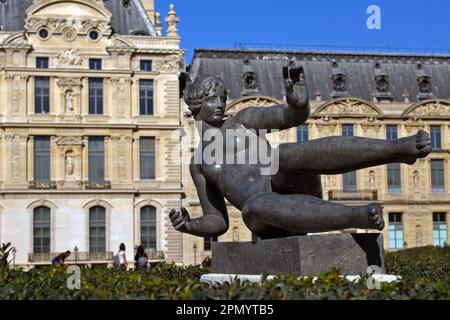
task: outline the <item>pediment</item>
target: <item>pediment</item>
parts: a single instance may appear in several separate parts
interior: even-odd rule
[[[81,79],[75,78],[63,78],[58,81],[57,84],[60,87],[68,87],[81,86],[82,84]]]
[[[314,115],[326,116],[330,116],[337,115],[343,116],[347,115],[364,117],[371,116],[377,116],[384,115],[380,108],[361,99],[353,98],[348,98],[341,98],[330,101],[319,107],[314,113]]]
[[[57,141],[57,145],[60,146],[83,146],[84,144],[82,139],[78,137],[62,137]]]
[[[228,105],[226,111],[226,115],[231,115],[235,114],[241,110],[250,107],[267,107],[282,104],[283,102],[267,96],[249,96],[237,100]]]
[[[112,14],[104,5],[104,4],[94,0],[42,0],[36,1],[26,10],[26,17],[66,17],[89,18],[93,19],[110,20]]]
[[[410,107],[405,111],[403,115],[408,116],[420,116],[425,117],[429,116],[450,117],[450,101],[446,100],[426,100],[414,105]]]

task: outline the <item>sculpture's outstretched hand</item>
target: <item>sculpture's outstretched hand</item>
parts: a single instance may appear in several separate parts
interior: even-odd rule
[[[291,106],[297,108],[304,108],[308,107],[309,98],[308,93],[304,71],[303,66],[296,67],[285,66],[283,69],[283,75],[285,84],[286,94],[287,103]]]
[[[170,218],[172,224],[176,230],[185,233],[189,233],[190,229],[190,220],[191,222],[190,216],[186,208],[182,207],[181,210],[177,210],[173,209],[169,214],[169,218]]]

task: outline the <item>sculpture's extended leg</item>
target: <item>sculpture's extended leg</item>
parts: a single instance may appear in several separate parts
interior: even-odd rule
[[[280,170],[287,172],[295,170],[302,170],[317,174],[340,174],[369,167],[391,163],[403,163],[412,164],[419,158],[424,158],[432,151],[430,137],[425,131],[419,131],[416,135],[398,140],[390,141],[358,137],[329,137],[301,143],[297,143],[283,144],[279,146],[280,166]]]
[[[366,206],[346,206],[324,201],[315,197],[307,195],[282,195],[275,193],[260,193],[248,199],[245,204],[242,211],[244,221],[250,230],[263,239],[271,238],[275,238],[321,232],[333,231],[354,228],[383,230],[384,224],[382,209],[379,204],[373,204]]]

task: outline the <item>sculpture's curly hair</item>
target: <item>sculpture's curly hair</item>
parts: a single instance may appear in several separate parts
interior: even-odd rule
[[[204,98],[209,96],[215,93],[224,96],[226,100],[228,94],[223,80],[216,76],[210,75],[198,75],[195,79],[187,81],[186,87],[183,93],[184,99],[190,110],[194,116],[200,112],[201,106]]]

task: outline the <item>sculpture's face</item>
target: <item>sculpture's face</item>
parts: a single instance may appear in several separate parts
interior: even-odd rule
[[[203,99],[201,109],[199,115],[202,121],[203,121],[214,127],[219,127],[222,125],[224,117],[226,104],[226,97],[223,95],[214,92],[207,96]]]

